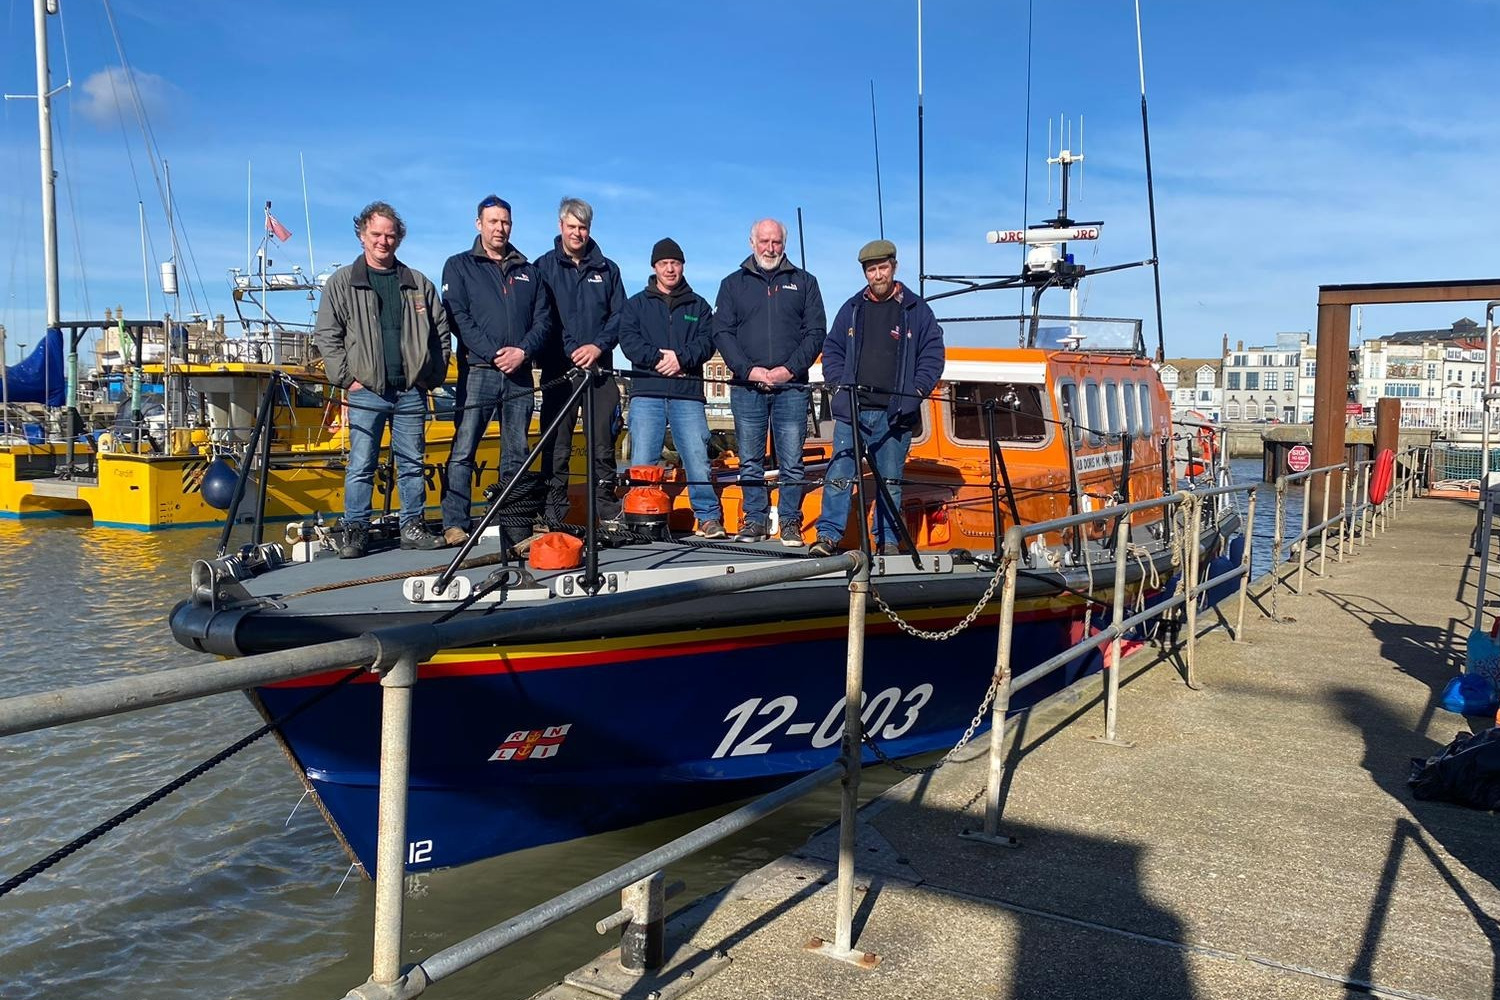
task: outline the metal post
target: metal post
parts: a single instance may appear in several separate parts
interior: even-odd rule
[[[1186,566],[1185,589],[1186,599],[1185,604],[1187,637],[1185,657],[1186,673],[1186,684],[1190,689],[1197,690],[1201,688],[1195,677],[1195,662],[1198,595],[1195,589],[1198,585],[1200,573],[1200,553],[1202,520],[1200,499],[1188,493],[1183,504],[1188,509],[1191,520]]]
[[[624,889],[621,894],[622,910],[630,910],[630,916],[623,926],[619,949],[619,962],[621,969],[633,976],[642,976],[663,966],[665,959],[665,941],[664,928],[666,889],[664,872],[658,871]]]
[[[1342,496],[1339,526],[1339,548],[1338,559],[1340,563],[1344,562],[1345,552],[1352,534],[1350,519],[1351,499],[1352,495],[1351,480],[1347,467],[1341,473],[1341,492]]]
[[[1276,594],[1280,581],[1279,568],[1282,562],[1281,558],[1284,528],[1284,506],[1286,481],[1284,475],[1276,480],[1276,506],[1274,514],[1273,546],[1271,558],[1271,589],[1270,594],[1273,608],[1272,619],[1276,617],[1274,611]]]
[[[1369,524],[1373,526],[1373,514],[1371,514],[1369,501],[1370,493],[1369,487],[1371,470],[1372,466],[1367,464],[1364,468],[1362,475],[1360,510],[1360,544],[1363,548],[1368,545],[1368,537],[1370,529],[1367,525],[1367,515],[1370,519]]]
[[[1319,568],[1318,573],[1320,577],[1326,577],[1326,557],[1328,545],[1328,534],[1329,506],[1332,472],[1323,474],[1322,528],[1320,540]]]
[[[995,671],[992,682],[996,686],[991,711],[991,731],[985,813],[982,831],[963,831],[960,836],[996,846],[1019,847],[1019,840],[999,834],[1000,793],[1004,767],[1005,722],[1010,698],[1012,650],[1014,635],[1014,616],[1020,551],[1026,543],[1017,528],[1012,528],[1007,535],[1000,571],[1003,575],[1002,591]]]
[[[1122,651],[1122,639],[1121,624],[1125,618],[1126,564],[1126,553],[1129,543],[1131,525],[1128,516],[1122,516],[1117,531],[1115,549],[1114,597],[1112,627],[1114,634],[1110,645],[1109,656],[1104,665],[1105,699],[1105,732],[1103,738],[1094,740],[1114,745],[1131,746],[1130,742],[1117,739],[1116,731],[1117,726],[1119,679]]]
[[[1240,580],[1237,620],[1234,632],[1234,641],[1240,641],[1242,633],[1248,597],[1248,590],[1253,568],[1253,538],[1258,490],[1251,488],[1248,497],[1247,525],[1244,535],[1245,542],[1242,554],[1242,565],[1244,572]]]
[[[419,656],[415,649],[400,652],[394,664],[383,676],[380,774],[374,908],[374,938],[372,982],[382,985],[395,984],[400,980],[406,840],[406,815],[409,769],[409,740],[413,687],[416,681]]]
[[[852,933],[855,887],[856,824],[863,744],[862,698],[866,606],[869,589],[870,564],[868,558],[861,558],[849,583],[849,622],[847,644],[844,730],[841,745],[841,755],[844,768],[840,814],[835,940],[831,945],[824,940],[811,950],[867,969],[879,964],[879,955],[854,951]]]
[[[1305,577],[1307,534],[1310,498],[1310,487],[1311,477],[1307,476],[1302,480],[1303,486],[1303,501],[1298,538],[1296,545],[1299,566],[1298,570],[1296,592],[1301,596],[1305,591]]]

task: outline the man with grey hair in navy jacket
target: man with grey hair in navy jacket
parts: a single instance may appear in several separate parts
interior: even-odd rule
[[[615,497],[614,416],[620,399],[617,384],[605,370],[613,368],[613,350],[618,340],[620,316],[626,300],[619,267],[604,255],[591,236],[593,206],[579,198],[564,198],[559,206],[559,234],[554,241],[554,248],[537,259],[537,268],[549,287],[554,307],[554,333],[540,361],[543,379],[541,425],[547,427],[570,398],[573,387],[567,383],[552,385],[574,367],[589,370],[594,419],[590,429],[588,488],[594,493],[599,518],[606,519],[617,515],[621,506]],[[559,432],[544,446],[541,463],[548,480],[543,518],[550,524],[560,524],[570,508],[568,495],[574,426],[582,405],[565,415]]]
[[[778,471],[778,534],[782,545],[802,547],[803,447],[805,443],[810,394],[806,376],[818,356],[826,333],[826,312],[816,278],[785,258],[786,227],[775,219],[757,220],[750,232],[751,255],[721,282],[715,306],[715,344],[738,383],[730,386],[730,399],[740,460],[742,515],[736,540],[761,541],[769,537],[769,498],[764,476],[768,430],[774,444]]]

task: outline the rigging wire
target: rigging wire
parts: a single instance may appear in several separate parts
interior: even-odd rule
[[[1033,84],[1032,61],[1034,44],[1033,29],[1034,0],[1028,0],[1027,21],[1026,92],[1023,133],[1023,194],[1021,226],[1024,230],[1028,226],[1029,200],[1030,134]],[[1020,305],[1017,311],[1019,317],[1028,313],[1027,289],[1023,286],[1018,289]],[[1019,273],[1025,274],[1026,243],[1022,242],[1019,247],[1020,263]],[[1020,326],[1021,346],[1025,346],[1025,322]]]
[[[131,69],[114,15],[110,0],[101,0],[120,63],[128,85],[134,111],[146,145],[148,159],[157,188],[159,201],[165,212],[168,208],[169,199],[158,163],[163,157],[144,105],[134,73]],[[190,308],[195,312],[204,312],[200,307],[191,282],[185,283]],[[185,231],[180,241],[185,245],[189,243]],[[206,299],[206,292],[200,287],[199,292]],[[175,230],[172,241],[177,242]]]
[[[77,203],[72,180],[72,171],[69,167],[68,146],[71,140],[74,118],[71,99],[72,83],[70,56],[64,11],[60,6],[57,15],[64,59],[65,81],[60,90],[66,91],[68,103],[67,127],[58,133],[58,152],[63,166],[59,172],[63,178],[66,203],[73,231],[73,254],[76,267],[75,280],[84,303],[85,315],[92,315],[86,268],[84,264],[83,243],[78,222]]]

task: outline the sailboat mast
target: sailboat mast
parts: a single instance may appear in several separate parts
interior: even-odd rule
[[[60,305],[56,219],[55,171],[53,163],[48,48],[47,15],[57,13],[56,0],[34,0],[34,16],[41,181],[47,327],[49,332],[60,324]]]

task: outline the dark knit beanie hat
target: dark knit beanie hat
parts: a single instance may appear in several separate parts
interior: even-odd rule
[[[653,266],[660,261],[666,259],[676,260],[680,262],[685,261],[684,254],[676,241],[670,238],[665,238],[656,242],[651,252],[651,262]]]

